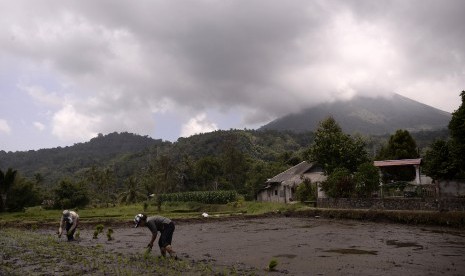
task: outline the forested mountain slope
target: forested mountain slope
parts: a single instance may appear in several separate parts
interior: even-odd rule
[[[111,168],[117,179],[118,186],[131,175],[139,173],[142,169],[147,167],[164,155],[173,164],[179,163],[184,158],[188,158],[194,161],[209,156],[220,157],[232,150],[239,152],[248,158],[272,161],[278,159],[282,155],[289,155],[296,154],[307,147],[312,139],[312,133],[303,133],[268,131],[242,130],[234,130],[224,131],[220,130],[214,132],[195,135],[188,138],[181,138],[175,143],[129,133],[111,133],[107,135],[100,135],[87,142],[76,144],[72,146],[19,152],[10,152],[0,151],[0,168],[13,168],[19,171],[22,176],[34,179],[39,173],[46,186],[54,186],[60,180],[64,178],[76,178],[77,173],[80,177],[92,168]]]
[[[253,178],[256,170],[261,170],[262,177],[272,177],[274,172],[304,160],[306,151],[313,140],[313,132],[278,131],[272,130],[220,130],[212,132],[200,134],[185,138],[180,138],[175,142],[169,142],[129,133],[112,133],[96,137],[87,142],[76,144],[70,147],[35,150],[20,152],[10,152],[0,151],[0,169],[14,168],[22,176],[32,180],[40,177],[41,187],[49,189],[54,187],[63,179],[71,179],[76,181],[89,179],[91,172],[109,170],[113,176],[114,186],[119,189],[124,186],[124,182],[132,176],[147,179],[155,177],[151,182],[159,182],[162,173],[169,174],[174,178],[187,177],[182,189],[195,189],[198,183],[193,183],[192,176],[199,174],[199,168],[206,164],[219,163],[222,171],[217,174],[228,174],[223,170],[236,170],[236,174],[248,174],[247,179]],[[441,131],[425,131],[411,134],[417,140],[420,149],[429,145],[436,138],[447,138],[448,133],[445,129]],[[378,136],[365,136],[368,152],[374,154],[389,137],[388,134]],[[229,167],[224,165],[230,161]]]
[[[111,164],[115,158],[141,151],[153,146],[166,146],[172,144],[169,142],[164,142],[161,140],[156,140],[146,136],[141,136],[127,132],[121,133],[114,132],[107,135],[100,135],[84,143],[79,143],[72,146],[47,149],[25,151],[11,152],[0,151],[0,168],[13,168],[19,172],[23,176],[33,178],[36,174],[40,174],[46,181],[55,181],[65,176],[70,176],[81,169],[93,166],[102,166]]]

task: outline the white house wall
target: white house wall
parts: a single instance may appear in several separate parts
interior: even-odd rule
[[[291,179],[285,182],[279,184],[275,183],[271,187],[261,191],[257,195],[257,201],[289,203],[296,200],[295,195],[292,190],[291,186],[297,188],[298,184],[300,184],[302,180],[300,176],[296,176]],[[318,198],[326,198],[325,193],[321,189],[320,183],[327,178],[320,172],[314,172],[312,173],[304,174],[304,177],[310,179],[312,183],[318,183]]]
[[[282,185],[277,185],[272,188],[269,188],[265,190],[260,191],[258,195],[257,196],[257,201],[273,202],[288,203],[294,196],[292,192],[291,187]]]

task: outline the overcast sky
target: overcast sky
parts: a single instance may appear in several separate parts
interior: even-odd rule
[[[230,128],[256,128],[288,113],[323,102],[338,99],[348,99],[357,94],[379,96],[394,92],[451,113],[460,105],[460,92],[465,89],[465,0],[370,1],[322,0],[314,1],[242,0],[90,1],[44,1],[0,0],[0,150],[13,151],[69,146],[102,134],[125,131],[171,141],[197,133]]]

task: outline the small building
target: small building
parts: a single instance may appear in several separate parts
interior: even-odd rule
[[[420,166],[422,162],[422,158],[418,158],[414,159],[408,159],[388,160],[374,161],[373,165],[379,168],[395,166],[413,166],[415,169],[416,174],[415,181],[416,184],[422,184],[421,182],[422,178],[420,176]]]
[[[257,201],[276,202],[289,203],[295,201],[295,195],[297,187],[306,179],[309,179],[313,183],[319,183],[327,179],[323,172],[322,168],[314,163],[309,163],[304,161],[277,175],[266,181],[264,187],[257,193]]]

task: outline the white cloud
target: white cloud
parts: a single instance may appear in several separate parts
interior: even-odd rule
[[[7,121],[3,119],[0,119],[0,132],[7,133],[5,134],[9,134],[11,133],[11,129]]]
[[[417,97],[420,102],[437,108],[442,110],[451,112],[456,110],[459,106],[460,102],[460,92],[465,90],[464,82],[465,78],[465,71],[460,75],[452,76],[439,80],[422,80],[416,81],[402,87],[402,90],[399,90],[398,93],[407,97],[412,98]],[[418,91],[422,91],[421,96],[416,95]],[[456,93],[449,93],[454,92]]]
[[[27,85],[19,84],[18,88],[27,92],[34,100],[40,104],[44,104],[48,106],[60,106],[63,102],[63,101],[62,97],[58,96],[57,93],[50,93],[46,91],[44,87],[39,86],[35,85]]]
[[[181,135],[179,136],[184,137],[188,137],[195,134],[205,133],[214,131],[218,129],[217,125],[216,124],[211,122],[207,120],[206,114],[202,113],[193,118],[190,119],[187,123],[182,126]]]
[[[54,114],[53,119],[53,126],[52,133],[62,140],[71,142],[84,141],[96,136],[98,132],[94,130],[95,124],[99,122],[99,118],[94,117],[90,115],[85,115],[77,112],[73,106],[68,104],[69,105],[64,106],[61,110]]]
[[[36,129],[40,131],[43,131],[45,129],[45,125],[43,123],[39,122],[34,122],[33,124]]]

